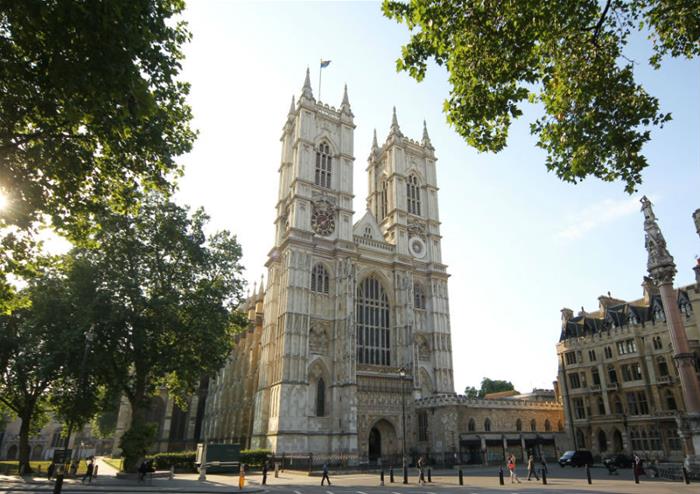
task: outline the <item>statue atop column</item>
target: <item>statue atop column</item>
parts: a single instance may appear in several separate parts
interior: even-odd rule
[[[673,257],[669,252],[663,235],[657,223],[656,218],[652,209],[652,204],[645,195],[639,200],[642,204],[641,210],[644,215],[645,245],[648,255],[647,269],[652,278],[658,283],[672,283],[676,272],[676,268]]]
[[[697,234],[700,236],[700,208],[693,213],[693,217],[696,229]]]

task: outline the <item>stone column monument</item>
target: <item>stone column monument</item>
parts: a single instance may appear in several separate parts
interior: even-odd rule
[[[644,196],[641,200],[644,217],[645,244],[648,254],[647,270],[659,289],[674,352],[674,360],[679,373],[686,414],[678,417],[679,433],[684,440],[686,449],[686,463],[700,464],[700,385],[694,368],[694,357],[690,350],[687,336],[682,321],[673,282],[677,270],[673,258],[670,254],[653,212],[651,202]],[[697,227],[700,220],[700,213],[696,212],[694,216]]]

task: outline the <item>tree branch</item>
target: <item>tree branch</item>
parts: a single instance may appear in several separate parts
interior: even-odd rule
[[[592,37],[593,44],[598,48],[597,40],[601,29],[605,19],[606,18],[611,4],[611,0],[607,0],[605,7],[595,27]]]

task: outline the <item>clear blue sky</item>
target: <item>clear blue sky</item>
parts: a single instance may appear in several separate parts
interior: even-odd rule
[[[321,58],[333,60],[323,74],[322,101],[338,106],[346,82],[355,119],[355,220],[365,212],[366,176],[364,170],[374,127],[381,141],[386,137],[394,104],[403,133],[418,140],[425,118],[438,158],[438,178],[444,262],[449,266],[452,335],[456,391],[461,392],[467,384],[478,386],[483,377],[511,380],[519,390],[551,386],[557,367],[555,347],[560,333],[560,308],[596,310],[598,296],[607,292],[624,299],[640,298],[646,259],[638,197],[625,195],[622,183],[608,184],[592,179],[577,185],[565,184],[544,168],[544,154],[536,148],[527,127],[538,111],[532,107],[512,128],[507,150],[497,155],[476,153],[448,126],[440,108],[449,91],[444,70],[433,66],[422,84],[395,70],[395,62],[409,36],[406,28],[382,17],[379,3],[246,3],[191,0],[185,15],[194,38],[187,48],[182,77],[193,84],[190,99],[200,136],[192,152],[181,160],[187,169],[178,193],[181,202],[206,207],[216,227],[233,230],[242,243],[249,282],[259,279],[272,242],[281,133],[292,95],[299,95],[306,67],[311,67],[314,93],[318,96],[318,63]],[[678,283],[692,283],[694,259],[700,250],[690,213],[700,206],[700,61],[667,60],[660,72],[646,68],[646,40],[640,39],[625,53],[640,62],[636,69],[641,82],[660,100],[663,110],[672,112],[675,120],[653,133],[653,140],[644,150],[651,163],[639,192],[651,197],[662,229],[679,268]]]

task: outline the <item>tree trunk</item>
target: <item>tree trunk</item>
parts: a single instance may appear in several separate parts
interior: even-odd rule
[[[124,457],[124,470],[130,472],[135,472],[143,459],[148,450],[152,445],[155,439],[157,429],[146,421],[149,403],[145,398],[145,391],[141,390],[137,390],[129,400],[132,412],[131,417],[131,423],[128,429],[122,437],[120,446]]]
[[[21,417],[21,422],[19,434],[19,471],[23,474],[27,474],[32,472],[29,461],[30,459],[29,437],[32,414],[31,412],[24,412]]]

